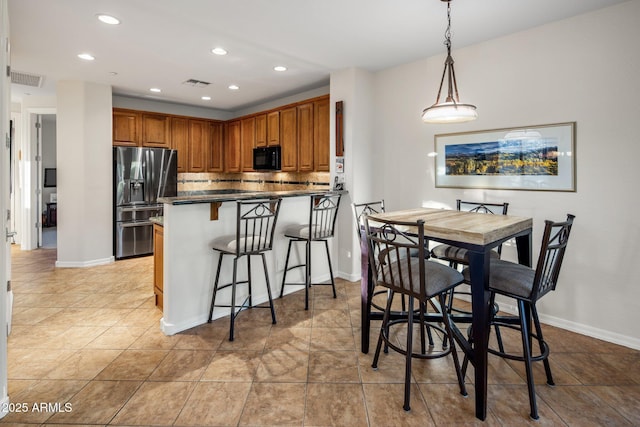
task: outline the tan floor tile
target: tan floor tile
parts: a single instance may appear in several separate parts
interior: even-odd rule
[[[328,352],[323,351],[321,352],[311,352],[309,356],[309,382],[339,382],[343,383],[360,381],[358,366],[358,359],[354,351],[334,351]]]
[[[467,386],[467,391],[468,395],[466,397],[460,394],[460,390],[458,384],[427,384],[421,383],[419,388],[436,425],[479,425],[497,426],[501,425],[491,411],[488,411],[487,418],[484,422],[475,417],[475,397],[473,386]]]
[[[107,349],[126,349],[145,332],[147,328],[127,326],[112,326],[86,345],[86,348]]]
[[[305,394],[306,384],[302,383],[298,384],[286,383],[254,383],[251,388],[239,424],[241,426],[299,426],[303,423],[305,407]],[[278,406],[274,407],[272,402],[278,402]]]
[[[208,367],[214,353],[213,351],[185,350],[180,350],[174,349],[166,356],[149,377],[149,381],[196,381],[200,379],[205,369]]]
[[[290,351],[274,350],[263,353],[255,377],[255,381],[260,382],[307,382],[309,363],[309,353],[304,351]]]
[[[142,383],[139,381],[91,381],[77,394],[69,401],[72,409],[68,412],[55,414],[48,421],[52,423],[62,423],[64,422],[73,423],[77,421],[90,424],[107,424],[124,405],[135,392]]]
[[[563,422],[549,405],[543,399],[537,398],[536,400],[538,408],[539,420],[534,420],[529,417],[531,411],[529,402],[527,386],[505,385],[490,385],[488,388],[488,408],[495,417],[497,418],[501,425],[518,425],[549,426],[563,426]],[[545,386],[535,387],[537,391]]]
[[[56,379],[85,379],[90,380],[94,378],[122,352],[119,350],[101,350],[91,349],[89,350],[79,350],[63,361],[59,366],[48,373],[45,378]]]
[[[363,393],[361,384],[309,384],[307,388],[307,402],[304,423],[305,426],[360,426],[366,427],[368,425]]]
[[[124,350],[107,366],[96,376],[96,380],[146,380],[150,375],[167,355],[169,351],[163,350]]]
[[[590,387],[590,390],[602,400],[614,408],[633,425],[640,425],[640,386],[599,386],[595,387]]]
[[[311,329],[309,328],[272,328],[266,343],[265,350],[269,351],[274,350],[293,351],[297,350],[302,351],[308,351],[310,347]]]
[[[640,354],[627,353],[611,354],[567,353],[554,354],[554,361],[561,367],[583,384],[588,385],[635,385],[640,384],[640,375],[637,368],[640,364]]]
[[[196,387],[186,403],[176,421],[176,425],[185,426],[234,426],[238,425],[247,397],[251,388],[251,382],[201,382],[196,385]]]
[[[351,327],[351,319],[347,309],[343,309],[314,309],[312,328],[323,327],[327,328],[338,327],[336,328],[345,327]]]
[[[112,424],[127,425],[172,425],[180,412],[195,386],[195,383],[189,382],[145,382],[136,392],[112,421]]]
[[[150,327],[136,340],[130,345],[129,349],[138,349],[159,350],[157,349],[168,350],[174,348],[178,340],[178,335],[168,336],[163,334],[159,327],[156,328]],[[123,326],[122,321],[118,326]]]
[[[12,325],[33,325],[37,324],[42,321],[61,311],[63,309],[59,307],[43,308],[30,308],[30,307],[19,311],[14,309],[12,319]]]
[[[239,327],[235,329],[234,336],[234,341],[229,341],[228,337],[220,343],[219,350],[229,350],[250,351],[248,350],[262,351],[264,348],[271,329],[271,326],[261,326],[257,327]]]
[[[416,384],[412,384],[411,389],[411,400],[410,404],[411,410],[407,412],[403,410],[404,392],[404,384],[363,384],[364,394],[368,412],[370,427],[413,427],[434,426],[435,424],[431,416]]]
[[[355,351],[355,342],[351,328],[333,328],[313,327],[311,335],[311,351],[321,351],[344,350]]]
[[[27,349],[14,349],[10,347],[8,353],[8,375],[9,379],[34,379],[39,380],[43,378],[50,372],[58,368],[69,358],[76,352],[73,350],[49,350],[45,352],[37,350]]]
[[[215,353],[204,373],[202,377],[202,381],[247,382],[253,380],[261,358],[261,352],[251,351],[220,351]]]

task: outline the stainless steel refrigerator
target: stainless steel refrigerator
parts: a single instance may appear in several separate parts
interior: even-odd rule
[[[177,151],[157,148],[113,147],[114,209],[114,254],[116,259],[153,254],[153,224],[148,218],[163,215],[163,205],[156,200],[161,197],[177,196]]]

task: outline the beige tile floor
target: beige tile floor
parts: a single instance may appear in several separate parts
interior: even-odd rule
[[[236,341],[227,341],[227,318],[172,336],[164,336],[159,329],[160,311],[154,307],[152,292],[152,261],[150,257],[121,261],[111,265],[84,269],[54,269],[55,248],[24,252],[16,249],[12,251],[14,303],[13,324],[8,346],[9,393],[14,410],[0,421],[12,425],[110,425],[243,426],[384,426],[483,425],[474,415],[473,385],[467,376],[468,398],[459,395],[450,358],[414,362],[411,412],[402,411],[404,361],[398,354],[382,355],[377,372],[370,367],[372,355],[359,352],[359,284],[338,280],[338,299],[331,298],[328,287],[313,286],[310,311],[304,311],[301,291],[276,301],[278,324],[271,325],[268,310],[249,310],[238,316]],[[551,346],[551,362],[557,386],[545,386],[541,368],[536,370],[540,421],[530,421],[524,372],[519,363],[490,358],[488,425],[518,426],[523,424],[584,426],[640,425],[640,352],[551,327],[544,328]],[[509,347],[520,345],[517,337],[506,336]]]

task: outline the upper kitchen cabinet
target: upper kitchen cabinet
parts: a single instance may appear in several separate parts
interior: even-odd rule
[[[122,146],[138,146],[141,140],[140,135],[140,113],[136,111],[114,109],[112,122],[113,126],[113,145]]]
[[[253,171],[253,150],[256,145],[256,121],[255,116],[241,120],[241,168],[243,172],[249,172]]]
[[[313,171],[314,167],[314,103],[305,103],[297,106],[297,129],[298,151],[298,171],[302,171],[306,172]]]
[[[187,118],[179,117],[173,117],[171,120],[171,148],[176,149],[178,154],[177,173],[188,172],[189,146],[189,128],[188,124],[189,120]]]
[[[280,111],[274,111],[267,114],[266,118],[267,122],[267,137],[266,141],[268,146],[276,146],[280,145],[280,127],[279,123],[280,117]]]
[[[199,120],[189,119],[189,155],[188,159],[189,167],[189,172],[205,172],[207,169],[207,152],[209,147],[211,134],[210,123],[208,120]]]
[[[281,170],[285,172],[297,171],[298,163],[297,121],[297,108],[295,106],[280,110],[280,119],[279,117],[280,131],[281,159]]]
[[[224,172],[224,143],[223,122],[210,122],[210,143],[209,148],[207,151],[207,171],[212,172]]]
[[[262,147],[267,146],[267,114],[261,114],[255,117],[255,147]]]
[[[241,124],[240,120],[235,120],[226,123],[226,132],[225,163],[225,172],[241,172]]]
[[[330,106],[329,97],[314,102],[313,125],[314,137],[314,171],[330,171],[330,135],[329,131],[330,123]]]
[[[171,122],[171,117],[164,114],[145,113],[147,112],[141,114],[142,128],[142,146],[147,147],[166,148],[170,148],[171,144],[170,134]]]

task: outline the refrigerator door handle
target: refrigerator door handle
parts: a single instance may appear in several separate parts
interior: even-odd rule
[[[135,227],[148,226],[153,225],[153,222],[149,221],[138,221],[140,222],[120,223],[120,227],[125,228]]]
[[[163,208],[163,206],[147,206],[143,207],[133,207],[121,208],[121,212],[132,212],[143,211],[154,210],[158,210]]]

